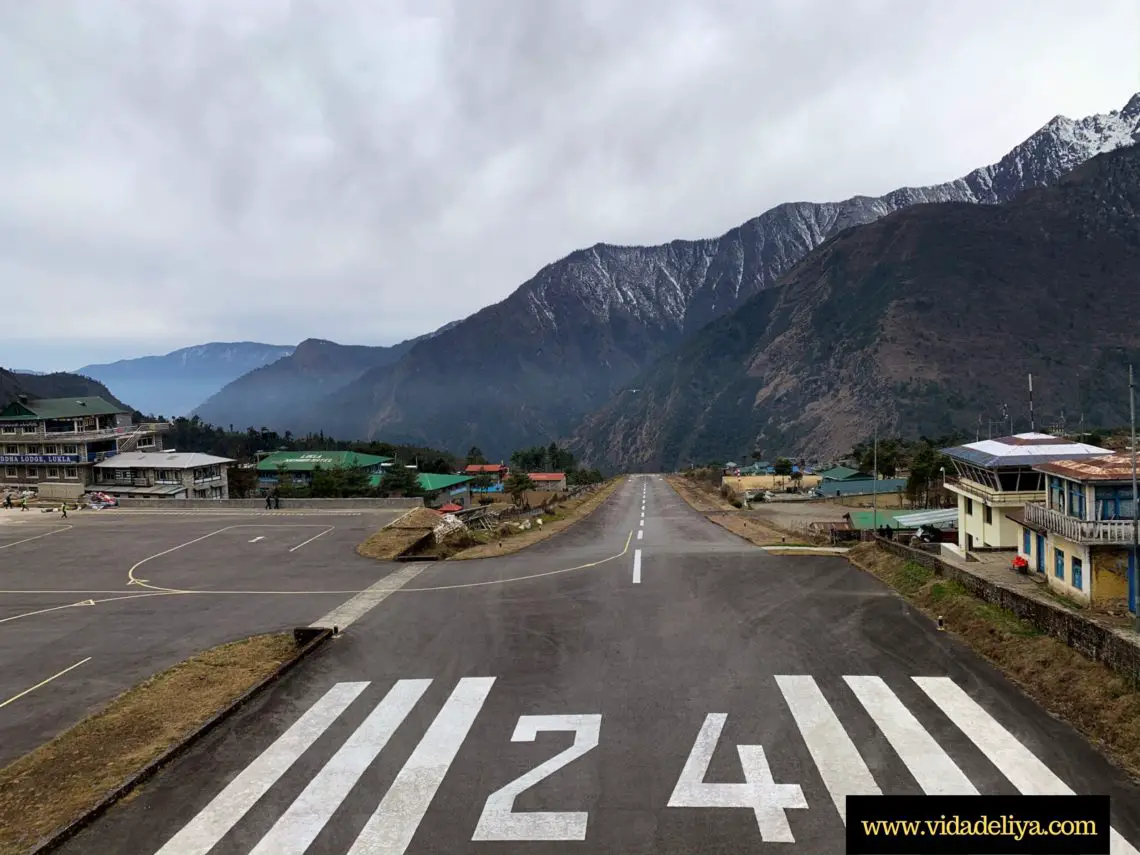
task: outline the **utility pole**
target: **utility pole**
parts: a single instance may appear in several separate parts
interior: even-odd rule
[[[877,467],[877,423],[874,430],[873,447],[873,491],[872,495],[873,505],[873,525],[872,530],[877,532],[877,482],[878,478]]]
[[[1130,363],[1129,374],[1132,474],[1133,521],[1132,568],[1132,590],[1136,599],[1136,609],[1134,613],[1134,629],[1140,633],[1140,505],[1137,482],[1137,456],[1135,402],[1135,389],[1133,367]]]

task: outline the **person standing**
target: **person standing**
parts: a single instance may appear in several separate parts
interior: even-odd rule
[[[272,497],[271,493],[267,491],[265,498],[265,507],[268,511],[272,509]]]
[[[67,519],[67,509],[66,502],[62,502],[60,508],[61,514],[63,519]]]
[[[274,503],[275,509],[280,510],[280,498],[279,491],[274,490]]]

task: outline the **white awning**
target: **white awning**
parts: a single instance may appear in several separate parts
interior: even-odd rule
[[[917,528],[924,525],[932,525],[943,526],[957,523],[958,511],[955,507],[950,509],[926,510],[904,515],[896,515],[895,519],[900,528]]]

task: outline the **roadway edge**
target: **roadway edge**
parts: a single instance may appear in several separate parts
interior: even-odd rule
[[[320,629],[292,657],[233,701],[118,786],[103,796],[97,804],[69,823],[53,832],[28,851],[27,855],[44,855],[55,850],[103,815],[114,805],[128,795],[137,787],[155,776],[159,771],[184,754],[199,741],[264,690],[325,644],[333,635],[333,629]]]

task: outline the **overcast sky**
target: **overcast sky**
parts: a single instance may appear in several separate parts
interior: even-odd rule
[[[674,238],[715,236],[782,201],[830,200],[947,180],[995,160],[1058,113],[1074,117],[1120,108],[1140,86],[1140,4],[1135,0],[898,0],[470,0],[234,2],[2,0],[0,9],[0,366],[55,370],[210,341],[251,340],[288,344],[313,336],[349,343],[387,344],[428,331],[506,296],[548,262],[593,242],[658,243]]]

